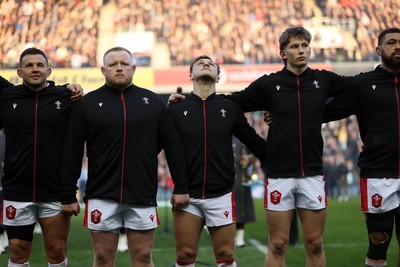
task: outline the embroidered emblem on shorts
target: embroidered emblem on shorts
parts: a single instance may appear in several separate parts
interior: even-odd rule
[[[276,190],[270,193],[270,195],[271,203],[275,204],[275,205],[279,203],[280,203],[282,194],[278,191]]]
[[[5,208],[6,213],[6,217],[10,220],[11,220],[15,219],[16,213],[16,209],[11,205]]]
[[[150,215],[149,217],[152,222],[154,222],[154,215]]]
[[[381,207],[382,203],[382,197],[378,194],[376,194],[371,197],[372,202],[372,206],[376,208],[377,208]]]
[[[319,196],[317,197],[320,203],[321,203],[322,199],[322,196]]]
[[[224,211],[224,214],[227,219],[229,215],[229,211]]]
[[[97,210],[92,211],[91,214],[91,219],[92,223],[96,224],[100,223],[102,214],[100,211],[96,209]]]

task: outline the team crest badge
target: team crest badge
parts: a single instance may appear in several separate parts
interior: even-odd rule
[[[6,216],[9,220],[11,220],[15,219],[16,213],[16,208],[15,208],[11,205],[5,208]]]
[[[274,191],[270,193],[270,195],[271,203],[275,204],[275,205],[280,203],[282,195],[278,190],[274,190]]]
[[[377,208],[381,207],[382,203],[382,199],[383,199],[379,194],[375,194],[371,197],[372,205],[373,207]]]
[[[102,214],[99,210],[95,209],[97,210],[93,210],[91,213],[91,219],[92,223],[96,224],[100,223]]]

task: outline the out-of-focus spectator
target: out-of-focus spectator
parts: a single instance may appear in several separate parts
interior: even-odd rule
[[[334,45],[322,47],[311,44],[315,49],[313,60],[319,62],[337,62],[379,60],[375,52],[375,46],[379,32],[383,29],[400,25],[400,2],[396,0],[375,1],[367,0],[342,1],[332,0],[317,0],[314,5],[313,1],[291,0],[271,0],[267,1],[255,0],[183,0],[179,1],[171,0],[116,0],[110,3],[115,5],[115,13],[109,16],[113,21],[113,33],[131,31],[140,32],[149,31],[154,33],[156,43],[166,43],[172,65],[188,65],[194,57],[204,54],[212,55],[219,64],[254,64],[281,63],[277,38],[288,25],[301,25],[311,28],[317,29],[314,38],[314,43],[327,41],[338,42],[340,46]],[[109,1],[83,0],[78,1],[34,0],[17,1],[13,0],[0,1],[0,68],[14,68],[20,52],[28,46],[35,46],[46,52],[57,67],[96,67],[100,10]],[[151,52],[134,53],[138,65],[149,66],[151,61]],[[318,29],[333,25],[339,30],[341,41],[329,34],[322,36]]]
[[[173,192],[174,186],[172,178],[168,168],[167,162],[166,160],[164,151],[162,151],[158,156],[158,184],[157,199],[160,200],[169,201],[171,198]]]
[[[0,134],[0,209],[2,209],[2,190],[1,181],[3,174],[4,152],[5,154],[5,137],[3,132],[1,129]],[[4,225],[0,224],[0,254],[2,254],[8,246],[8,240]]]
[[[15,68],[18,61],[19,54],[25,49],[33,46],[42,50],[49,56],[51,61],[55,67],[71,67],[71,54],[80,55],[87,60],[86,64],[73,65],[79,67],[96,66],[96,60],[98,24],[100,8],[98,1],[92,0],[69,1],[65,0],[58,1],[54,0],[27,0],[23,1],[5,0],[0,2],[0,64],[2,68]]]

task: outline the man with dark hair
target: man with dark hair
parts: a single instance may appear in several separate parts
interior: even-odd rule
[[[296,209],[302,225],[304,245],[306,252],[306,267],[326,266],[326,261],[323,249],[323,234],[325,226],[327,199],[325,192],[325,180],[323,176],[322,156],[323,144],[321,129],[325,104],[328,99],[337,95],[347,87],[353,77],[343,77],[329,71],[313,69],[309,68],[311,34],[301,26],[287,28],[282,34],[279,40],[280,53],[284,66],[282,70],[268,75],[264,75],[249,85],[245,90],[233,93],[228,98],[239,105],[244,112],[267,110],[271,112],[273,119],[268,132],[267,145],[267,152],[265,162],[266,179],[265,186],[265,211],[268,228],[268,249],[265,266],[272,267],[285,265],[285,255],[289,242],[290,227],[294,210]],[[175,95],[169,98],[169,102],[176,102]]]
[[[193,83],[193,91],[186,99],[175,105],[170,106],[169,110],[184,146],[184,150],[188,168],[190,201],[188,206],[174,209],[174,231],[176,243],[176,267],[194,267],[197,255],[198,245],[203,227],[206,226],[212,239],[214,254],[219,267],[236,267],[236,261],[234,256],[236,215],[233,190],[233,186],[235,179],[234,161],[232,145],[232,135],[236,136],[243,143],[258,157],[263,161],[266,153],[265,141],[248,123],[243,113],[237,105],[224,96],[216,95],[216,84],[219,80],[220,68],[210,57],[204,55],[196,58],[190,66],[190,79]]]
[[[32,247],[33,231],[36,222],[38,221],[42,227],[46,253],[49,267],[64,267],[68,266],[66,250],[70,221],[70,216],[61,212],[59,172],[61,153],[66,123],[73,104],[69,91],[62,87],[58,87],[47,80],[51,72],[46,55],[41,50],[34,48],[28,48],[21,54],[17,74],[23,81],[22,85],[9,87],[0,91],[0,129],[4,129],[6,140],[4,174],[2,181],[3,191],[3,204],[1,222],[5,225],[9,241],[10,257],[8,267],[30,266],[28,261]],[[2,80],[2,85],[7,83]]]
[[[400,239],[400,215],[399,211],[400,199],[400,74],[400,28],[390,28],[380,32],[376,52],[381,58],[381,64],[372,71],[361,74],[353,80],[348,89],[341,95],[328,103],[325,109],[325,121],[341,119],[352,115],[356,115],[359,126],[361,138],[363,142],[363,148],[358,160],[360,171],[361,208],[364,213],[368,232],[369,244],[365,265],[369,267],[382,267],[387,266],[387,251],[391,240],[394,224],[396,227],[397,239]]]

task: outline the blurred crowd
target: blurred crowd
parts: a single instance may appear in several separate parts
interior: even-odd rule
[[[355,60],[359,58],[365,61],[374,60],[379,60],[375,52],[378,36],[381,31],[387,28],[394,27],[398,27],[400,23],[400,1],[396,0],[382,0],[378,1],[372,0],[317,0],[318,6],[323,12],[323,16],[342,21],[348,21],[350,20],[355,22],[353,34],[357,41],[357,54],[347,50],[350,60]]]
[[[343,34],[350,34],[351,39],[344,36],[340,46],[315,47],[314,61],[356,61],[377,60],[375,49],[378,34],[382,29],[400,25],[400,0],[317,0],[313,1],[291,0],[183,0],[116,0],[112,1],[90,0],[61,1],[51,0],[0,0],[0,67],[9,68],[15,67],[18,54],[28,46],[36,46],[47,53],[55,67],[84,67],[97,66],[96,55],[98,39],[100,13],[103,3],[115,4],[115,13],[105,17],[115,32],[139,31],[153,31],[157,43],[164,43],[168,48],[172,65],[187,65],[194,58],[200,54],[212,55],[220,64],[260,64],[281,62],[279,55],[278,42],[277,38],[288,25],[301,25],[312,28],[332,25],[341,29]],[[328,37],[316,33],[315,39]]]
[[[55,0],[28,0],[24,1],[10,0],[0,0],[0,68],[15,68],[18,63],[20,53],[27,48],[34,46],[44,51],[48,57],[53,67],[75,67],[75,68],[96,66],[96,57],[99,13],[100,7],[95,0],[77,0],[71,1],[63,0],[59,1]]]
[[[349,197],[359,194],[359,169],[357,165],[358,157],[362,147],[362,142],[360,138],[357,120],[355,116],[348,117],[350,118],[323,124],[322,131],[324,142],[324,173],[326,180],[326,188],[328,197],[336,198],[340,201],[347,201]]]

